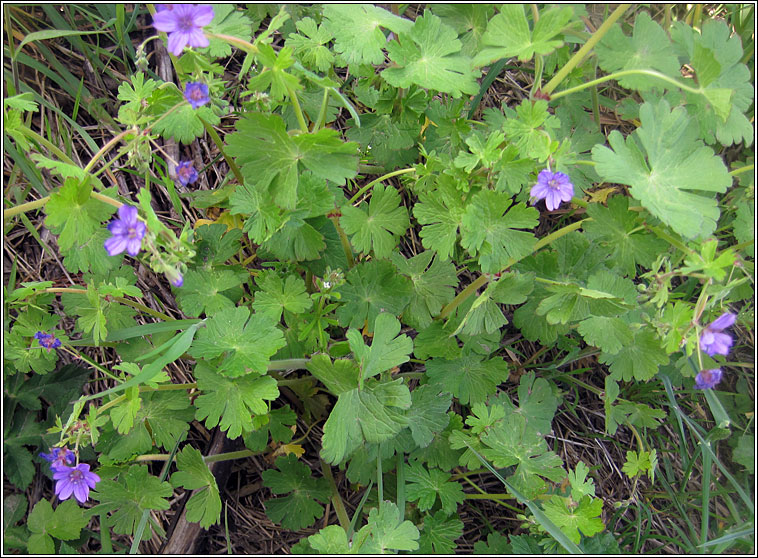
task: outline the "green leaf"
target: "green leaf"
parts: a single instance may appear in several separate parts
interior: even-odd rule
[[[153,130],[165,139],[172,138],[177,142],[188,144],[205,133],[205,129],[202,120],[213,126],[220,124],[220,119],[209,104],[195,109],[185,102],[183,93],[176,86],[155,89],[149,101],[149,114],[156,119],[153,125]],[[173,109],[176,105],[182,103],[179,108]]]
[[[256,293],[253,307],[257,313],[263,315],[278,323],[284,311],[295,313],[301,313],[307,310],[312,306],[312,302],[306,291],[304,281],[298,276],[288,275],[283,282],[279,272],[273,271],[261,271],[255,281],[261,290]]]
[[[517,260],[529,255],[536,240],[533,234],[519,229],[537,227],[539,211],[522,203],[512,205],[512,199],[502,193],[490,191],[481,191],[472,198],[461,220],[461,245],[473,255],[478,255],[482,271],[486,273],[500,272],[508,263],[509,259]]]
[[[316,354],[309,361],[306,366],[309,372],[326,386],[333,395],[339,395],[343,393],[358,388],[358,379],[360,372],[355,362],[351,359],[338,359],[332,362],[328,355],[322,354]]]
[[[463,534],[464,523],[456,517],[452,517],[443,510],[439,510],[433,515],[425,515],[419,541],[419,546],[418,553],[429,554],[444,554],[448,555],[453,554],[456,547],[455,540]]]
[[[382,312],[387,312],[394,315],[400,315],[408,303],[412,293],[412,286],[406,278],[398,275],[395,267],[389,262],[381,260],[372,260],[368,262],[357,264],[346,276],[347,282],[338,288],[344,304],[337,308],[336,315],[343,327],[362,328],[367,325],[370,332],[378,315]]]
[[[363,390],[355,389],[341,393],[323,428],[323,433],[321,456],[326,461],[333,464],[339,463],[357,449],[364,441],[376,443],[390,439],[408,425],[408,420],[403,411],[411,406],[411,395],[401,379],[380,383],[370,379],[364,383]]]
[[[438,315],[444,305],[450,302],[455,296],[455,288],[458,283],[454,265],[437,257],[430,266],[434,253],[430,251],[425,251],[407,260],[398,253],[391,254],[391,260],[395,265],[400,273],[405,275],[410,279],[413,290],[409,306],[404,312],[402,318],[404,322],[418,330],[428,327],[432,322],[432,317]]]
[[[256,430],[243,436],[243,440],[247,448],[253,451],[258,452],[265,450],[270,438],[272,442],[278,442],[287,443],[292,440],[294,433],[290,427],[296,424],[297,416],[287,404],[279,409],[273,409],[267,414],[268,421],[265,425],[261,426]]]
[[[3,99],[3,108],[11,108],[22,112],[27,111],[36,112],[38,109],[38,104],[33,101],[34,98],[34,94],[30,92],[23,93],[7,97]]]
[[[595,496],[595,490],[594,481],[591,477],[588,481],[586,476],[589,472],[589,468],[583,461],[579,461],[576,466],[574,471],[569,471],[568,477],[571,487],[571,496],[573,500],[577,501],[581,500],[584,496]]]
[[[649,69],[657,70],[673,78],[681,78],[680,65],[670,40],[664,30],[650,16],[647,12],[641,12],[636,17],[632,37],[627,37],[622,31],[619,25],[614,25],[595,47],[600,67],[608,73],[624,70]],[[643,91],[656,87],[660,88],[669,87],[668,83],[656,78],[645,75],[634,74],[617,78],[622,87]]]
[[[464,212],[463,202],[458,193],[449,189],[438,189],[432,193],[423,193],[419,195],[419,202],[414,205],[413,213],[420,224],[424,225],[420,233],[424,248],[437,252],[442,260],[449,260],[453,254]]]
[[[384,62],[384,54],[381,50],[386,47],[386,37],[380,26],[389,29],[395,33],[408,32],[413,25],[412,21],[398,17],[386,10],[369,4],[350,5],[328,4],[323,7],[323,15],[328,24],[328,29],[334,36],[334,50],[342,55],[347,63],[380,64]]]
[[[378,315],[375,321],[374,330],[374,337],[370,348],[363,341],[361,333],[355,329],[349,329],[345,334],[361,370],[361,376],[364,380],[408,361],[413,350],[412,340],[406,335],[398,335],[401,328],[400,322],[392,315],[385,312]]]
[[[199,225],[195,230],[195,235],[194,246],[196,253],[194,260],[196,264],[204,269],[208,269],[216,265],[223,265],[239,251],[239,243],[243,232],[237,229],[228,230],[226,225],[221,224]],[[186,287],[186,280],[183,286]]]
[[[562,29],[571,18],[572,14],[571,8],[567,7],[544,10],[531,31],[525,14],[523,5],[511,4],[500,6],[500,12],[489,21],[487,29],[482,38],[482,42],[485,47],[476,57],[474,61],[476,66],[484,66],[503,58],[518,57],[521,62],[529,61],[535,53],[545,55],[563,46],[563,39],[557,38],[561,33]]]
[[[141,396],[141,406],[134,417],[134,427],[128,434],[114,436],[115,442],[107,452],[108,459],[119,461],[127,459],[133,455],[150,451],[154,443],[169,452],[189,429],[189,422],[193,419],[194,412],[186,395],[180,392],[162,391],[143,392]],[[103,448],[103,454],[107,450]]]
[[[190,522],[198,522],[205,529],[217,523],[220,517],[222,505],[215,477],[204,460],[200,451],[188,445],[180,452],[176,456],[177,471],[171,476],[171,482],[174,487],[183,487],[188,490],[194,491],[186,505],[186,519]]]
[[[742,204],[737,207],[736,217],[733,223],[733,227],[735,238],[739,243],[744,243],[755,240],[755,208],[753,204]]]
[[[618,353],[622,348],[627,346],[633,342],[634,335],[628,324],[622,319],[615,317],[591,316],[579,323],[577,330],[582,336],[587,344],[596,346],[602,350],[604,354],[610,355]]]
[[[426,10],[423,15],[416,18],[413,26],[407,34],[400,34],[398,40],[393,40],[386,46],[389,57],[396,65],[383,70],[381,75],[391,86],[407,88],[414,84],[424,88],[449,93],[456,98],[463,93],[470,95],[475,94],[479,88],[476,80],[478,73],[473,70],[470,59],[459,55],[462,45],[453,29],[443,24],[441,19],[430,12]]]
[[[291,455],[277,457],[275,464],[278,470],[270,469],[266,470],[261,473],[263,484],[271,490],[273,494],[286,494],[292,492],[287,496],[266,501],[266,514],[274,522],[280,524],[286,529],[297,530],[310,526],[324,514],[323,504],[328,503],[331,492],[327,480],[323,477],[316,479],[312,477],[310,468],[299,462],[295,456]]]
[[[392,551],[404,550],[408,551],[418,549],[419,530],[410,520],[401,521],[400,512],[395,503],[388,501],[384,501],[380,509],[375,508],[370,510],[367,524],[354,536],[354,540],[360,540],[367,536],[368,538],[362,551],[371,554],[383,554]]]
[[[308,537],[308,541],[312,548],[321,554],[328,555],[348,554],[352,548],[348,543],[346,531],[340,525],[330,525],[323,528],[317,533]]]
[[[682,92],[687,101],[687,112],[699,123],[700,135],[709,145],[717,142],[726,147],[743,141],[749,147],[755,138],[749,112],[754,96],[754,81],[751,76],[751,71],[743,61],[743,49],[739,36],[733,34],[725,21],[706,19],[699,32],[683,22],[674,22],[670,30],[672,40],[681,50],[681,57],[690,60],[703,94]]]
[[[149,474],[146,465],[132,465],[126,472],[121,475],[118,481],[103,479],[97,484],[96,491],[91,494],[92,498],[101,503],[91,509],[95,514],[110,513],[109,521],[115,533],[133,536],[145,510],[168,510],[170,505],[167,499],[174,492],[169,482],[162,482],[156,477]],[[143,540],[150,539],[152,530],[147,529],[143,536]]]
[[[540,476],[557,483],[567,475],[562,468],[562,461],[559,456],[548,450],[546,441],[542,436],[538,436],[533,428],[527,424],[525,417],[518,415],[511,415],[484,434],[481,439],[485,447],[481,452],[484,457],[492,461],[496,469],[516,465],[516,470],[508,480],[530,500],[545,491],[545,483]]]
[[[252,22],[243,11],[237,9],[236,5],[224,4],[213,4],[214,14],[213,20],[203,29],[208,33],[235,37],[246,41],[250,41],[252,34]],[[232,52],[232,46],[228,41],[211,37],[209,37],[209,45],[206,49],[200,49],[201,52],[207,52],[212,58],[221,58],[228,57]]]
[[[235,157],[247,183],[256,185],[259,189],[269,186],[274,201],[283,208],[294,209],[297,198],[299,176],[303,169],[309,169],[315,176],[343,185],[346,178],[353,178],[357,172],[357,143],[342,143],[336,130],[324,128],[316,132],[291,136],[287,134],[284,120],[279,116],[249,112],[236,123],[237,132],[230,134],[227,141],[227,153]]]
[[[270,358],[286,344],[282,332],[276,327],[268,316],[256,314],[251,315],[245,306],[223,310],[207,320],[206,327],[199,332],[195,341],[189,351],[190,355],[196,358],[213,359],[222,355],[224,356],[218,368],[218,372],[231,377],[239,376],[254,372],[260,375],[266,374]]]
[[[268,411],[267,401],[274,401],[279,395],[276,380],[269,376],[257,376],[249,375],[232,379],[217,373],[207,364],[199,362],[194,371],[198,387],[202,394],[197,397],[195,404],[197,408],[196,415],[197,420],[204,420],[209,429],[220,424],[221,430],[226,431],[229,438],[234,439],[253,429],[253,415],[265,415]]]
[[[432,442],[436,435],[443,431],[448,425],[450,419],[447,413],[451,403],[451,396],[447,393],[442,392],[429,385],[423,385],[415,388],[411,394],[412,400],[412,405],[406,415],[414,442],[421,448],[427,447]]]
[[[487,535],[486,544],[482,539],[474,543],[474,554],[505,555],[511,555],[515,553],[507,537],[497,532],[493,532]]]
[[[493,358],[486,361],[475,355],[468,355],[452,360],[433,358],[427,362],[426,374],[430,384],[450,393],[464,404],[472,404],[483,401],[490,395],[494,393],[496,386],[508,379],[508,366],[502,358]]]
[[[141,402],[139,395],[139,389],[136,385],[125,390],[126,400],[110,409],[110,415],[114,428],[121,434],[126,434],[131,430],[134,424],[134,419],[140,408]]]
[[[184,284],[177,292],[176,299],[183,312],[188,316],[199,316],[204,313],[208,316],[212,316],[220,312],[234,307],[234,303],[242,294],[240,286],[250,274],[242,270],[224,269],[214,269],[210,270],[198,269],[196,270],[188,270],[184,275]]]
[[[575,544],[579,543],[582,537],[590,537],[603,531],[605,527],[600,517],[602,513],[603,503],[602,499],[586,496],[579,501],[578,506],[568,499],[557,495],[552,495],[543,505],[545,515],[555,523]]]
[[[314,68],[321,72],[327,72],[331,67],[334,61],[334,55],[326,45],[333,39],[333,35],[323,22],[319,27],[313,18],[306,17],[295,22],[295,26],[300,34],[290,33],[287,38],[286,45],[291,47],[295,56],[302,61],[305,66]]]
[[[361,127],[351,126],[346,133],[348,138],[361,144],[364,153],[370,153],[371,158],[388,170],[412,164],[416,160],[418,152],[415,146],[421,127],[418,122],[406,119],[399,119],[388,114],[380,114],[369,113],[361,115]],[[348,124],[355,123],[351,120]]]
[[[264,67],[260,74],[250,79],[249,86],[251,90],[264,92],[270,89],[270,97],[276,101],[281,101],[292,92],[304,89],[297,77],[284,71],[295,63],[292,55],[292,48],[285,46],[278,53],[268,44],[258,44],[258,58]]]
[[[626,457],[626,461],[622,467],[622,471],[630,477],[633,477],[647,473],[649,477],[653,478],[654,471],[657,465],[656,449],[649,452],[642,450],[638,452],[631,451],[627,451]]]
[[[30,513],[26,525],[33,534],[48,536],[67,541],[79,538],[81,530],[88,524],[89,518],[85,517],[83,509],[72,498],[60,503],[54,511],[49,501],[42,499],[36,504]]]
[[[528,159],[536,159],[541,162],[546,160],[558,147],[558,142],[551,139],[560,126],[560,122],[557,117],[550,114],[546,100],[540,100],[533,102],[527,99],[514,109],[505,108],[505,113],[507,117],[502,126],[506,137],[518,151],[520,157]]]
[[[52,232],[59,235],[58,243],[62,251],[66,252],[75,246],[79,246],[103,227],[102,223],[115,212],[115,208],[109,204],[104,203],[89,196],[93,186],[89,181],[69,178],[59,190],[51,194],[50,199],[45,206],[46,217],[45,224]],[[109,189],[100,193],[110,197],[115,193],[115,189]]]
[[[409,225],[407,210],[401,206],[402,199],[394,187],[378,184],[373,189],[370,202],[358,208],[348,205],[343,206],[340,224],[347,234],[351,235],[351,241],[356,250],[368,254],[371,249],[377,258],[387,258],[407,229]],[[363,208],[368,205],[367,211]]]
[[[661,347],[659,338],[655,333],[647,329],[640,329],[635,333],[633,342],[614,354],[601,354],[599,358],[600,363],[608,364],[612,377],[617,380],[629,381],[633,379],[637,381],[647,381],[658,373],[659,366],[667,363],[669,358]]]
[[[689,191],[724,192],[732,181],[722,160],[697,139],[697,124],[689,118],[684,108],[678,107],[672,111],[664,99],[655,106],[645,102],[640,109],[641,125],[625,143],[619,131],[612,131],[608,139],[612,149],[598,145],[592,150],[597,172],[607,181],[631,185],[630,194],[641,202],[643,206],[683,236],[690,238],[707,237],[714,232],[719,215],[719,209],[713,195],[701,195]],[[646,162],[639,145],[647,155]]]
[[[755,463],[755,450],[754,435],[744,434],[739,437],[737,445],[733,450],[732,455],[733,460],[743,466],[751,475],[754,473]]]
[[[619,268],[626,276],[632,277],[636,276],[637,265],[649,268],[660,254],[666,251],[667,244],[650,233],[640,229],[641,216],[634,212],[628,210],[629,198],[625,196],[613,196],[607,200],[607,208],[599,204],[590,204],[586,213],[593,219],[583,224],[583,229],[590,240],[610,249],[609,261]]]
[[[417,462],[410,462],[405,470],[406,480],[406,496],[409,501],[418,501],[418,510],[423,511],[430,510],[439,497],[443,513],[448,516],[456,512],[458,504],[462,503],[464,499],[463,490],[458,482],[451,481],[451,475],[437,469],[427,470],[423,465]]]

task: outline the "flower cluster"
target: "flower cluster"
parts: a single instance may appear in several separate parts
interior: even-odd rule
[[[568,175],[558,172],[554,173],[547,169],[543,169],[539,174],[537,183],[532,188],[529,195],[532,199],[532,205],[536,204],[539,200],[544,199],[547,209],[551,211],[557,209],[561,202],[567,202],[571,200],[574,194],[574,188]]]
[[[168,50],[176,56],[180,56],[185,46],[200,48],[209,47],[209,41],[201,29],[210,23],[215,15],[211,5],[179,4],[177,5],[166,5],[157,10],[153,18],[153,26],[159,31],[168,32]]]
[[[91,472],[88,464],[83,463],[73,466],[76,461],[75,455],[71,450],[62,448],[54,448],[50,454],[40,453],[40,457],[49,462],[55,483],[55,494],[61,500],[66,500],[73,494],[78,502],[83,503],[88,499],[90,489],[94,489],[101,478],[96,474]]]
[[[51,349],[54,349],[61,346],[61,341],[52,334],[48,334],[41,331],[37,331],[34,336],[42,347],[46,348],[49,354]]]
[[[136,256],[139,252],[141,248],[142,240],[146,232],[146,225],[142,222],[138,220],[138,211],[136,207],[124,204],[118,210],[119,218],[111,222],[108,226],[108,229],[113,235],[104,242],[104,247],[110,256],[115,256],[125,251],[132,256]]]
[[[703,351],[711,357],[717,354],[726,356],[733,344],[733,340],[732,336],[722,332],[726,329],[734,324],[736,320],[736,314],[726,312],[705,327],[700,337],[700,346]],[[696,375],[695,382],[695,389],[711,389],[720,382],[722,375],[722,370],[718,368],[716,369],[703,370]]]

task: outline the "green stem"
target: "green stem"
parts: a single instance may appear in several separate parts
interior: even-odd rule
[[[175,319],[168,315],[155,310],[135,301],[130,300],[123,297],[114,297],[115,300],[121,303],[132,307],[156,318],[166,321],[175,321]]]
[[[239,38],[227,35],[221,34],[209,33],[205,33],[206,37],[211,38],[216,38],[224,41],[240,48],[246,52],[253,54],[258,54],[259,52],[258,47],[251,43]]]
[[[209,135],[216,145],[224,159],[235,176],[240,185],[244,184],[244,178],[239,168],[231,157],[227,155],[223,143],[218,134],[212,126],[202,118],[199,118]]]
[[[440,313],[435,319],[444,320],[465,300],[490,280],[489,274],[483,274],[461,291],[448,305],[444,307]],[[582,227],[582,224],[592,219],[587,217],[586,219],[572,223],[539,240],[534,246],[529,255],[536,253],[538,250],[560,238]],[[501,272],[501,273],[522,259],[524,257],[517,259],[511,258]]]
[[[44,206],[50,199],[50,196],[46,196],[34,201],[24,203],[4,210],[3,213],[3,218],[8,219],[16,215],[37,209]]]
[[[330,465],[322,460],[320,460],[323,475],[329,483],[331,490],[331,499],[341,527],[348,533],[350,529],[350,521],[335,482]]]
[[[58,157],[61,161],[74,166],[78,166],[74,161],[67,156],[63,151],[41,135],[28,128],[20,127],[19,131],[30,138],[34,140],[45,147]]]
[[[406,169],[402,169],[390,172],[372,181],[360,188],[356,194],[349,199],[349,203],[352,204],[364,194],[368,190],[374,186],[374,185],[392,177],[404,174],[411,172],[415,172],[416,168],[408,168]]]
[[[287,85],[287,90],[297,119],[301,129],[304,133],[309,133],[308,127],[306,122],[296,93],[291,86]]]
[[[348,239],[346,234],[342,228],[339,223],[339,217],[335,216],[331,216],[329,217],[333,224],[340,238],[341,243],[348,263],[348,268],[352,268],[355,264],[351,246]]]
[[[313,124],[311,132],[315,132],[319,130],[323,124],[325,120],[328,107],[328,102],[329,92],[328,88],[324,88],[324,92],[321,106],[316,120]]]
[[[694,88],[686,85],[672,78],[654,70],[642,69],[632,69],[630,70],[625,70],[613,73],[562,91],[552,95],[551,100],[555,100],[562,97],[608,81],[629,75],[646,75],[660,79],[691,93],[696,94],[704,94],[704,88]]]
[[[546,85],[543,92],[549,94],[553,91],[584,58],[605,35],[630,6],[630,4],[621,4],[616,9],[588,40],[554,76]]]
[[[192,383],[169,384],[159,385],[154,387],[145,385],[139,386],[139,391],[142,392],[163,391],[182,390],[197,389],[197,382],[190,382]]]
[[[291,370],[304,369],[310,361],[310,359],[284,359],[278,360],[270,361],[268,365],[268,370],[272,371],[281,370]]]
[[[120,207],[125,204],[115,199],[93,191],[90,193],[90,197],[111,205],[117,208],[121,208]]]
[[[754,166],[755,165],[751,164],[734,170],[729,173],[730,175],[735,176],[741,174],[745,172],[753,171],[754,170]]]
[[[651,225],[646,225],[646,228],[652,232],[657,236],[680,250],[686,254],[692,255],[696,255],[696,252],[689,248],[680,241],[659,228]]]
[[[138,133],[134,129],[130,129],[120,133],[109,141],[95,154],[87,165],[83,169],[85,173],[89,173],[99,159],[113,147],[117,143],[126,135],[132,133]]]

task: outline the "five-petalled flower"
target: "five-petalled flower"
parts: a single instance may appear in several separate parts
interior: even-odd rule
[[[70,449],[57,447],[52,449],[51,454],[41,453],[38,455],[49,462],[52,470],[55,471],[60,468],[69,466],[74,464],[76,460],[75,454]]]
[[[109,223],[108,229],[113,235],[104,242],[104,247],[110,256],[115,256],[125,251],[132,256],[136,256],[141,248],[142,240],[146,232],[146,225],[142,222],[138,220],[138,211],[136,207],[124,204],[118,210],[119,218]]]
[[[53,477],[56,482],[55,489],[55,494],[62,500],[66,500],[73,494],[78,502],[83,503],[88,499],[90,488],[94,489],[96,485],[101,479],[97,474],[90,472],[90,466],[85,463],[81,463],[74,467],[63,466],[53,469]]]
[[[544,199],[548,210],[552,211],[558,208],[561,202],[566,202],[571,200],[574,194],[574,188],[568,175],[558,172],[554,173],[547,169],[543,169],[539,174],[537,183],[532,188],[529,195],[532,199],[532,205],[536,204],[538,200]]]
[[[736,314],[726,312],[720,316],[706,327],[701,334],[700,339],[700,348],[711,357],[717,354],[727,355],[733,343],[732,337],[728,334],[721,332],[725,329],[733,325],[736,320]]]
[[[214,16],[213,8],[209,5],[183,4],[174,5],[169,9],[164,9],[155,13],[153,17],[153,25],[157,30],[168,32],[168,51],[178,57],[186,46],[201,48],[209,46],[209,40],[201,29],[210,23]]]
[[[34,336],[42,347],[46,348],[49,354],[51,349],[54,349],[61,346],[61,341],[52,334],[48,334],[41,331],[37,331]]]
[[[188,82],[185,87],[184,97],[194,109],[196,109],[206,104],[210,101],[209,90],[208,85],[200,82]]]
[[[715,369],[703,370],[696,375],[695,382],[695,389],[712,389],[715,385],[719,383],[722,377],[722,371],[719,367]]]
[[[198,179],[198,174],[191,161],[182,161],[177,164],[176,169],[176,174],[179,181],[183,186],[185,186],[190,183],[194,183]]]

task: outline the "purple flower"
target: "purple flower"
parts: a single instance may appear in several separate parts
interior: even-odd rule
[[[206,104],[210,101],[209,93],[209,89],[206,84],[199,82],[189,82],[186,84],[184,96],[193,108],[196,109]]]
[[[53,448],[52,452],[48,454],[42,452],[38,455],[50,463],[51,469],[55,472],[57,469],[67,467],[74,464],[76,460],[75,455],[72,451],[66,448]]]
[[[90,488],[95,488],[97,482],[101,480],[97,474],[90,472],[90,466],[85,463],[81,463],[75,467],[62,467],[55,469],[53,477],[56,482],[55,493],[62,501],[67,499],[73,494],[79,503],[84,503],[88,498]]]
[[[181,287],[183,284],[183,276],[179,273],[177,277],[173,280],[171,282],[172,285],[176,287]]]
[[[132,256],[136,256],[141,248],[142,240],[146,232],[146,225],[137,219],[138,212],[136,207],[124,204],[118,210],[119,218],[108,224],[108,230],[114,235],[104,242],[104,247],[110,256],[114,256],[125,251]]]
[[[562,201],[566,202],[571,200],[574,194],[574,188],[569,178],[566,174],[559,172],[553,173],[546,169],[539,172],[537,184],[532,187],[530,194],[533,206],[538,200],[545,199],[547,209],[551,211],[556,210]]]
[[[167,278],[173,286],[177,287],[181,287],[183,284],[183,276],[179,270],[169,270],[165,272]]]
[[[46,348],[49,353],[51,349],[54,349],[61,346],[61,341],[52,334],[48,334],[40,331],[37,331],[34,336],[42,347]]]
[[[208,5],[184,4],[176,4],[171,9],[157,10],[153,17],[153,25],[157,30],[168,32],[168,51],[179,57],[186,45],[193,47],[209,47],[209,41],[201,29],[212,21],[214,14],[212,6]]]
[[[734,341],[731,336],[721,332],[735,323],[736,319],[736,314],[726,312],[708,325],[703,331],[700,338],[700,345],[702,350],[710,356],[714,356],[716,354],[727,355]]]
[[[695,382],[695,389],[712,389],[715,385],[719,383],[722,377],[722,370],[718,368],[717,369],[703,370],[696,375]]]
[[[183,186],[185,186],[190,183],[194,183],[198,179],[198,174],[193,165],[191,161],[180,161],[176,167],[176,174],[179,181]]]

